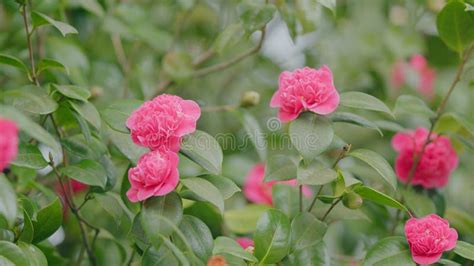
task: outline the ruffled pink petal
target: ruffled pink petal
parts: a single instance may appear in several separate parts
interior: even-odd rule
[[[405,149],[414,149],[414,142],[413,138],[410,135],[403,132],[399,132],[395,134],[391,141],[392,146],[394,149],[394,150],[399,152]]]
[[[126,194],[127,198],[132,202],[136,202],[141,201],[138,198],[138,194],[137,196],[138,191],[137,189],[131,188],[126,192]]]
[[[270,102],[270,107],[274,108],[282,106],[281,105],[280,96],[280,92],[278,91],[276,91],[273,95]]]
[[[316,105],[316,106],[309,109],[311,111],[318,114],[325,115],[334,112],[337,108],[339,104],[340,100],[340,96],[335,89],[334,90],[329,97],[324,103],[320,103]]]
[[[456,230],[451,228],[449,230],[449,235],[448,239],[449,243],[446,249],[446,250],[450,250],[456,247],[457,242],[458,238],[458,234]]]
[[[281,109],[280,108],[278,115],[278,117],[281,121],[282,122],[286,123],[296,119],[302,111],[302,110],[296,113],[288,113]]]
[[[412,252],[412,257],[415,262],[422,265],[427,265],[432,264],[436,262],[441,258],[442,254],[442,253],[430,255],[423,255],[413,254]]]

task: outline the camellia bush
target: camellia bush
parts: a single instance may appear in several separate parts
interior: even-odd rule
[[[473,265],[474,251],[474,2],[467,0],[390,1],[282,0],[197,0],[129,1],[107,0],[3,0],[0,9],[0,265],[36,266],[51,265],[406,265]]]

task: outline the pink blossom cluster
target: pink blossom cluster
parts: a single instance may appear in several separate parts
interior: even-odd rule
[[[414,54],[411,58],[409,62],[401,60],[396,61],[392,68],[391,73],[391,83],[394,88],[399,89],[405,84],[407,83],[408,77],[410,73],[414,73],[416,78],[416,87],[417,91],[428,98],[432,98],[435,95],[434,84],[436,77],[436,73],[434,69],[429,66],[425,57],[419,54]]]
[[[12,161],[16,158],[18,150],[18,141],[19,143],[18,134],[18,129],[15,122],[6,119],[0,118],[0,172],[4,170],[8,165]]]
[[[125,125],[131,130],[131,137],[134,143],[141,146],[149,148],[151,151],[143,155],[139,160],[136,167],[129,169],[128,176],[131,186],[127,193],[129,200],[133,202],[142,201],[153,196],[160,196],[165,195],[174,190],[179,180],[178,165],[179,159],[177,152],[179,151],[182,137],[195,131],[197,120],[199,119],[201,112],[199,105],[195,102],[191,100],[185,100],[178,96],[166,94],[163,94],[156,97],[152,100],[146,102],[133,112],[127,120]]]

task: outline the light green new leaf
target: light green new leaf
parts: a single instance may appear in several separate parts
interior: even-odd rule
[[[61,32],[60,33],[65,37],[68,34],[77,34],[78,32],[74,27],[66,23],[59,21],[56,20],[42,13],[35,11],[34,10],[31,14],[34,29],[35,28],[36,28],[43,25],[51,25]]]
[[[27,258],[25,253],[22,250],[22,249],[13,243],[5,241],[0,241],[0,265],[3,265],[2,257],[3,257],[8,260],[7,261],[13,263],[10,265],[21,266],[30,266],[30,264]],[[5,264],[7,265],[9,266],[9,264]]]
[[[356,186],[353,191],[362,197],[363,199],[372,201],[378,204],[384,205],[392,207],[408,212],[408,209],[402,204],[396,200],[389,196],[376,190],[369,187],[363,186]]]
[[[359,159],[363,161],[369,165],[377,171],[382,177],[386,181],[396,190],[397,186],[397,179],[395,174],[392,168],[388,162],[379,154],[370,150],[364,149],[356,149],[358,150],[351,151],[348,155]]]
[[[0,54],[0,64],[3,64],[11,66],[17,68],[22,71],[29,74],[29,71],[26,65],[19,59],[15,57],[8,55],[4,54]]]
[[[67,67],[57,60],[44,58],[39,61],[36,67],[36,75],[38,76],[41,72],[51,68],[54,68],[59,69],[65,71],[69,76],[69,70]]]
[[[107,181],[107,174],[103,166],[99,163],[93,160],[86,159],[81,161],[78,163],[69,165],[65,167],[60,169],[61,173],[73,179],[85,184],[92,186],[97,186],[103,188],[105,188]]]
[[[371,95],[365,93],[354,91],[349,92],[345,92],[340,94],[340,105],[348,107],[377,111],[386,113],[393,117],[393,115],[389,108],[385,104],[385,103]]]
[[[40,249],[34,245],[22,242],[18,242],[18,245],[25,255],[29,263],[29,266],[48,266],[48,262],[46,257]]]

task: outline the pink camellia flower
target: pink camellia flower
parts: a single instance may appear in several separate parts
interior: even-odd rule
[[[430,138],[430,142],[426,147],[421,159],[414,173],[411,183],[415,185],[420,185],[426,188],[438,188],[446,185],[450,175],[458,165],[458,157],[448,138],[444,136],[439,136],[433,133]],[[414,131],[404,132],[397,133],[392,139],[392,146],[399,153],[396,160],[395,169],[398,176],[401,181],[407,183],[409,174],[412,167],[415,153],[420,153],[423,145],[427,138],[429,131],[424,128],[418,128]]]
[[[245,179],[243,190],[245,197],[250,201],[255,203],[262,204],[272,205],[272,188],[274,184],[287,184],[293,186],[297,185],[296,179],[293,179],[285,181],[274,181],[264,182],[265,165],[261,164],[257,164],[250,170]],[[312,193],[310,189],[307,186],[303,186],[303,194],[307,197],[311,197]]]
[[[422,94],[429,98],[433,97],[435,92],[434,89],[434,84],[436,77],[436,72],[429,66],[425,57],[419,54],[414,54],[410,59],[409,63],[404,62],[400,60],[396,61],[392,68],[391,75],[391,82],[392,86],[398,89],[402,87],[407,81],[407,74],[410,70],[416,74],[416,89]]]
[[[194,132],[196,128],[196,123],[201,113],[199,105],[195,102],[191,100],[184,100],[178,96],[165,94],[156,97],[152,100],[146,102],[133,112],[127,120],[126,125],[130,130],[132,139],[136,144],[149,148],[153,150],[160,148],[166,148],[172,151],[179,151],[181,139],[184,135]]]
[[[0,118],[0,172],[8,166],[8,164],[16,158],[18,150],[18,129],[16,125],[13,121]]]
[[[135,202],[142,201],[153,196],[162,196],[167,194],[174,190],[178,183],[179,179],[178,165],[179,159],[178,155],[174,152],[167,150],[156,150],[144,154],[139,160],[137,166],[129,170],[128,175],[131,187],[126,194],[130,201]]]
[[[247,249],[249,247],[253,247],[254,245],[254,241],[251,239],[247,237],[239,237],[235,239],[237,240],[236,241],[242,248]]]
[[[273,96],[270,103],[270,107],[275,107],[279,108],[278,118],[283,122],[288,122],[297,118],[302,111],[310,111],[318,114],[325,115],[333,112],[338,107],[340,98],[333,82],[333,76],[331,70],[325,64],[319,69],[314,69],[307,67],[301,69],[297,69],[293,72],[285,71],[280,74],[279,79],[279,85],[278,89]]]
[[[453,249],[456,245],[458,235],[456,230],[449,227],[449,222],[435,214],[431,214],[422,218],[410,218],[405,225],[405,233],[412,255],[414,261],[419,264],[431,264],[437,262],[441,257],[443,252]]]

